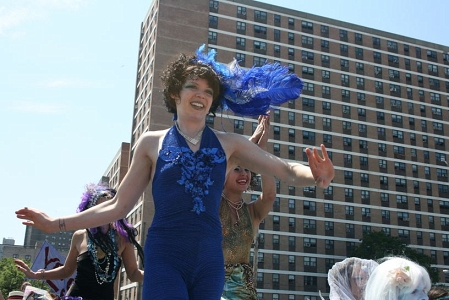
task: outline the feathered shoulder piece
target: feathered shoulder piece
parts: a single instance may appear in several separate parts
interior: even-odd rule
[[[220,63],[215,60],[216,51],[212,49],[205,53],[205,45],[201,45],[196,52],[196,57],[199,62],[209,65],[219,77],[224,87],[222,100],[223,109],[228,109],[241,116],[256,116],[265,114],[274,106],[278,106],[290,100],[295,100],[300,96],[303,86],[303,81],[295,74],[289,72],[288,68],[277,63],[266,63],[261,66],[254,66],[251,68],[241,68],[235,58],[231,63],[227,64]]]

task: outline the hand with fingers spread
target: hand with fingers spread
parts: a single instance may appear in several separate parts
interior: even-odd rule
[[[31,208],[25,207],[20,209],[15,212],[18,219],[26,220],[21,223],[24,225],[28,225],[33,226],[43,232],[48,233],[52,233],[58,231],[57,226],[54,226],[56,220],[50,217],[42,211]]]
[[[308,157],[308,161],[310,169],[314,177],[316,186],[322,188],[326,188],[329,186],[335,175],[334,166],[327,153],[326,148],[322,143],[320,147],[321,147],[322,157],[316,148],[310,149],[309,147],[305,150]]]

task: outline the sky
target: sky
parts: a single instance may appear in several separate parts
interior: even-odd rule
[[[3,196],[0,202],[0,245],[4,238],[13,238],[16,245],[23,245],[25,227],[15,216],[14,211],[25,206],[38,208],[54,218],[74,213],[86,184],[98,181],[119,149],[122,142],[129,142],[131,136],[133,105],[140,27],[152,0],[117,1],[81,0],[1,0],[0,5],[0,187]],[[445,21],[447,8],[446,0],[439,0],[427,3],[415,0],[383,0],[373,1],[345,0],[337,1],[267,0],[262,2],[268,3],[439,44],[449,46],[449,35]]]

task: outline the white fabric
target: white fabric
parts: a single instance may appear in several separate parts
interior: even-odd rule
[[[329,300],[363,300],[363,295],[367,281],[371,273],[378,265],[378,263],[372,260],[362,259],[355,257],[351,257],[335,264],[328,272],[328,281],[330,288]]]

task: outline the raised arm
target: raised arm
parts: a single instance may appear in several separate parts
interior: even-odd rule
[[[262,192],[256,201],[250,204],[250,211],[252,215],[252,220],[253,226],[257,232],[257,230],[261,221],[266,217],[273,206],[274,201],[276,196],[276,186],[274,177],[271,176],[261,175],[262,183]],[[268,137],[270,126],[270,120],[269,116],[260,116],[258,120],[258,126],[253,134],[249,140],[259,146],[262,150],[267,151],[267,147]]]
[[[321,145],[322,156],[315,147],[312,151],[309,147],[305,150],[308,157],[309,167],[300,163],[288,162],[264,151],[242,136],[237,134],[227,133],[218,135],[229,157],[230,165],[243,165],[247,168],[257,173],[277,178],[283,182],[296,186],[310,186],[315,185],[322,188],[328,187],[333,179],[335,174],[333,165],[327,154],[325,146]]]
[[[60,218],[53,218],[36,209],[28,208],[19,209],[16,213],[17,218],[25,220],[21,224],[34,226],[44,232],[49,233],[59,231],[66,231],[100,226],[124,218],[134,205],[142,194],[149,182],[151,177],[152,163],[151,154],[153,150],[157,152],[158,142],[158,137],[152,136],[148,133],[143,135],[138,144],[129,170],[118,189],[117,193],[113,199],[97,205],[82,212]]]

